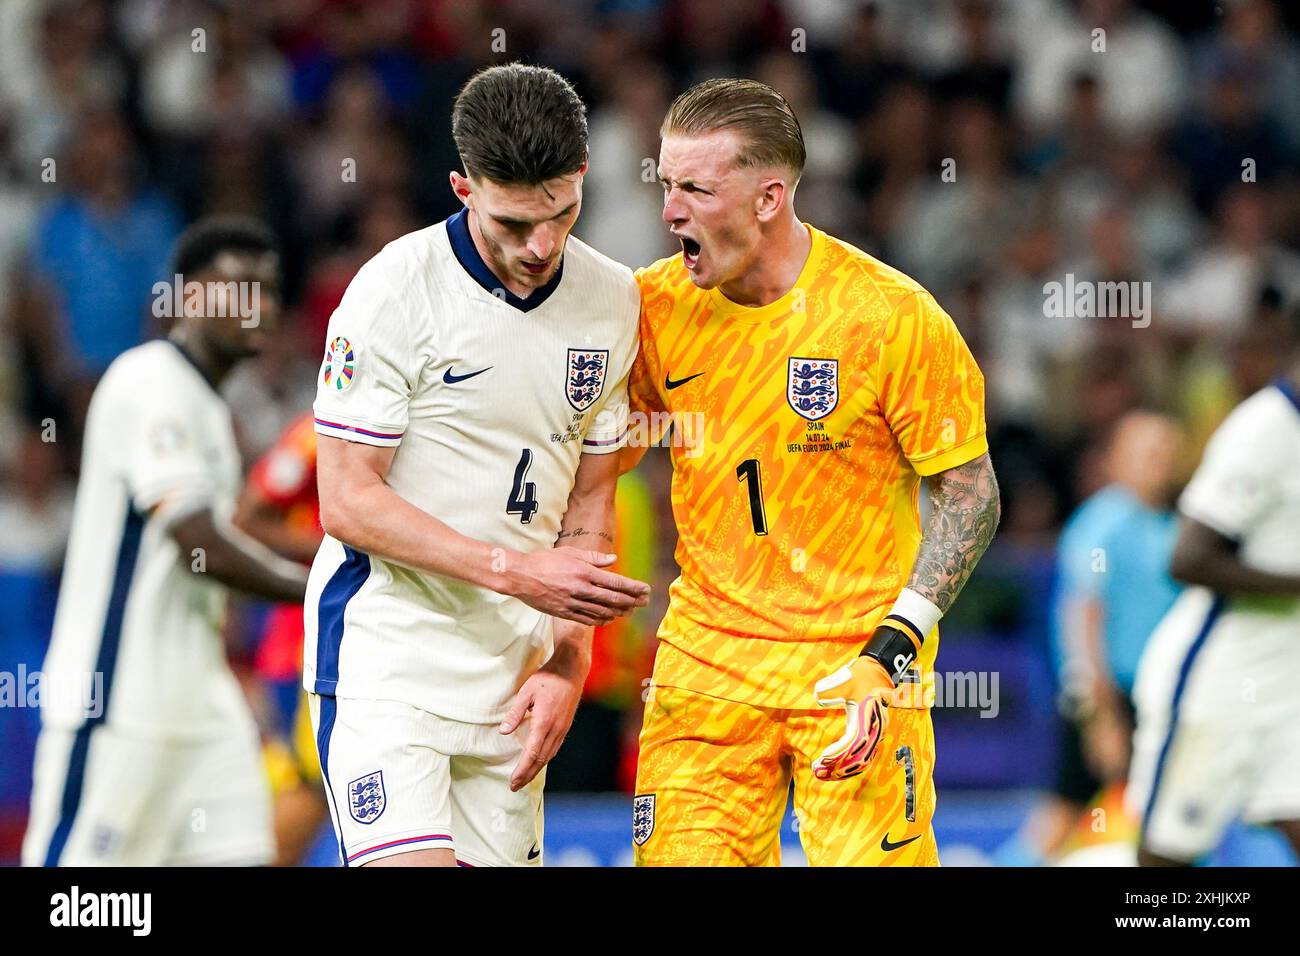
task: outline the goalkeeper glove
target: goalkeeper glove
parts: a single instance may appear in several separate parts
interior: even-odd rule
[[[878,748],[888,723],[887,709],[892,701],[898,680],[914,661],[922,641],[919,629],[898,615],[892,615],[877,628],[859,656],[833,674],[820,680],[814,687],[817,702],[820,707],[843,707],[846,712],[847,726],[844,736],[827,748],[813,764],[814,775],[821,780],[843,779],[855,776],[866,770]]]

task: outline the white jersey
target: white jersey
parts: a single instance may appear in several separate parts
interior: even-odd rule
[[[467,536],[507,549],[534,552],[554,546],[582,453],[609,453],[621,448],[627,428],[626,381],[636,353],[639,299],[632,272],[570,236],[557,277],[523,301],[500,288],[470,240],[466,212],[389,244],[359,271],[331,319],[314,409],[318,434],[397,449],[386,481],[398,495]],[[443,717],[472,723],[499,721],[511,695],[551,650],[550,618],[509,597],[444,576],[418,571],[354,550],[327,535],[310,572],[305,618],[304,687],[324,696],[398,700]]]
[[[1193,478],[1178,500],[1179,511],[1238,543],[1238,557],[1243,563],[1258,570],[1281,575],[1300,575],[1300,404],[1284,383],[1262,389],[1237,406],[1213,435]],[[1293,691],[1300,678],[1300,599],[1283,596],[1215,596],[1205,588],[1191,587],[1182,593],[1153,635],[1143,656],[1154,661],[1174,656],[1191,668],[1191,657],[1211,656],[1232,675],[1289,688],[1286,698],[1298,700]],[[1147,685],[1172,683],[1176,676],[1148,676]]]
[[[112,362],[96,389],[89,408],[73,522],[50,648],[46,657],[41,688],[43,721],[50,726],[76,730],[104,722],[126,734],[178,738],[218,737],[252,725],[252,715],[227,662],[221,634],[225,587],[190,569],[194,556],[183,554],[168,530],[177,519],[209,506],[219,521],[232,514],[241,479],[240,460],[226,403],[174,342],[162,339],[131,349]]]
[[[1138,720],[1127,800],[1143,820],[1144,839],[1155,851],[1190,860],[1210,851],[1234,816],[1261,823],[1300,815],[1300,596],[1220,596],[1201,586],[1185,589],[1156,629],[1144,651],[1134,691]],[[1300,398],[1282,381],[1251,396],[1231,413],[1209,442],[1202,463],[1179,500],[1179,511],[1238,543],[1240,561],[1259,570],[1282,575],[1300,575]]]

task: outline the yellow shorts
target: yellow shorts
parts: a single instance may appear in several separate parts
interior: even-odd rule
[[[648,697],[641,736],[633,824],[635,863],[640,866],[747,866],[780,864],[780,832],[791,780],[794,784],[795,827],[812,866],[938,866],[939,859],[931,825],[935,805],[933,729],[928,708],[889,707],[886,733],[873,764],[862,775],[845,780],[820,782],[811,772],[811,763],[845,731],[843,710],[795,710],[755,707],[679,688],[655,686]]]

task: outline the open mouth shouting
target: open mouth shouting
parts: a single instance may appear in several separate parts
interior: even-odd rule
[[[683,262],[687,269],[693,271],[698,263],[701,252],[701,246],[699,242],[688,236],[679,234],[678,237],[682,245],[683,255]]]

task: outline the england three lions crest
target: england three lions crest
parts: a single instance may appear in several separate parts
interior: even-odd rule
[[[634,795],[633,806],[633,835],[634,843],[638,846],[644,845],[653,833],[655,828],[655,811],[656,795],[652,794]]]
[[[593,405],[601,395],[605,382],[609,350],[577,349],[569,349],[567,360],[566,396],[572,407],[579,412],[585,411]]]
[[[386,807],[386,797],[381,770],[348,782],[347,787],[349,810],[352,817],[358,822],[364,824],[371,824],[380,817]]]
[[[817,421],[827,416],[837,407],[839,395],[838,388],[838,360],[790,357],[788,367],[787,398],[790,405],[800,416],[810,421]]]

